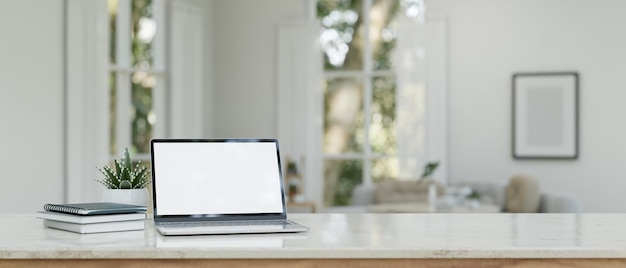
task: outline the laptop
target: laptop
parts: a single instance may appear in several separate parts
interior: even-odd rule
[[[187,235],[300,232],[308,231],[307,227],[288,220],[286,208],[278,141],[274,139],[151,139],[151,150],[153,201],[153,211],[155,227],[161,235]]]

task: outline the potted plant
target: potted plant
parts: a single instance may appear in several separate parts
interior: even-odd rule
[[[290,160],[290,161],[287,162],[287,173],[286,177],[288,188],[287,187],[288,193],[289,202],[296,202],[296,196],[297,196],[300,189],[299,190],[300,179],[301,179],[297,166],[296,162]]]
[[[439,165],[438,161],[433,162],[428,162],[424,167],[423,172],[421,176],[418,181],[418,187],[422,189],[428,196],[429,202],[434,203],[437,195],[442,195],[444,192],[443,186],[437,181],[430,176],[435,172]]]
[[[287,173],[290,174],[297,174],[298,172],[297,166],[295,162],[291,161],[288,161],[287,168]]]
[[[422,176],[421,175],[420,180],[423,180],[428,179],[431,174],[435,172],[435,171],[439,165],[439,162],[429,162],[425,165]]]
[[[129,153],[127,148],[125,148],[124,155],[121,160],[114,160],[114,168],[107,166],[97,169],[105,176],[101,179],[95,179],[107,188],[103,192],[103,201],[132,204],[139,205],[148,206],[149,202],[149,196],[146,187],[150,182],[148,169],[139,162],[133,168]]]

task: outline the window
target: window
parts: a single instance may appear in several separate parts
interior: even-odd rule
[[[109,50],[110,122],[110,153],[112,160],[122,153],[127,146],[134,160],[142,160],[149,163],[149,142],[152,137],[163,136],[165,112],[165,106],[154,101],[165,99],[165,80],[166,72],[164,66],[164,18],[165,6],[164,1],[156,0],[108,0],[110,30],[109,35],[110,43]]]
[[[128,147],[134,160],[149,163],[149,142],[151,138],[179,137],[186,135],[195,137],[199,136],[198,126],[200,121],[197,117],[189,120],[189,114],[201,114],[202,101],[197,92],[202,92],[202,43],[203,19],[202,6],[185,1],[147,0],[101,0],[97,1],[67,1],[66,67],[67,90],[66,94],[67,146],[66,165],[67,181],[66,202],[85,202],[101,194],[101,186],[94,181],[85,179],[101,176],[95,167],[119,157]],[[166,28],[178,35],[166,38]],[[168,64],[166,69],[166,55]]]
[[[349,204],[352,190],[358,184],[368,184],[388,178],[397,178],[399,174],[397,113],[396,108],[396,79],[393,60],[398,21],[401,16],[417,17],[423,9],[423,2],[418,0],[319,0],[317,4],[317,13],[322,25],[321,43],[324,54],[324,113],[323,161],[324,171],[324,204],[328,206]]]

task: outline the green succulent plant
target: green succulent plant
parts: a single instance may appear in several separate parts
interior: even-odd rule
[[[96,179],[96,181],[102,184],[109,189],[138,189],[143,188],[148,185],[150,181],[147,175],[149,173],[148,169],[139,162],[132,169],[129,153],[127,148],[125,148],[124,157],[119,161],[114,159],[114,169],[108,166],[97,169],[105,176],[102,180]]]

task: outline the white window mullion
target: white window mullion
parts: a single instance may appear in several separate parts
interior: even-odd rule
[[[165,15],[166,4],[165,0],[154,0],[153,4],[154,12],[154,18],[157,26],[155,36],[153,40],[154,65],[152,70],[164,73],[166,61],[165,63],[166,54],[165,50],[166,20],[166,13]],[[166,80],[164,75],[159,75],[155,72],[156,83],[152,91],[153,105],[153,111],[155,112],[157,120],[153,128],[153,137],[158,138],[163,138],[168,136],[167,129],[168,122],[167,115],[167,104],[166,100],[167,92]]]
[[[145,72],[152,73],[160,75],[165,75],[165,70],[163,69],[149,68],[148,69],[135,67],[123,67],[116,65],[109,65],[109,70],[113,72],[125,72],[129,73],[138,72]]]
[[[364,77],[371,77],[369,78],[378,77],[384,77],[395,76],[395,72],[392,70],[374,70],[365,72],[357,70],[346,70],[348,71],[341,70],[337,71],[333,70],[334,71],[328,71],[324,72],[323,76],[330,79],[335,78],[347,78],[364,79]]]
[[[364,75],[363,71],[357,70],[340,70],[338,71],[327,71],[323,74],[325,78],[351,78],[362,79]]]
[[[120,156],[123,152],[125,147],[130,147],[131,143],[130,108],[131,100],[131,82],[130,78],[131,72],[116,72],[116,153]],[[118,3],[118,9],[116,19],[116,62],[118,67],[131,69],[131,60],[130,56],[131,50],[131,0],[120,0]]]
[[[363,66],[364,70],[363,91],[364,96],[363,99],[364,132],[365,146],[364,151],[365,155],[363,163],[363,178],[362,180],[363,184],[368,185],[372,183],[371,172],[371,161],[369,160],[372,153],[370,144],[369,131],[371,120],[372,86],[371,76],[370,76],[373,64],[372,61],[372,49],[370,41],[370,28],[371,20],[369,14],[372,4],[372,0],[365,0],[363,4],[363,15],[364,35]]]

